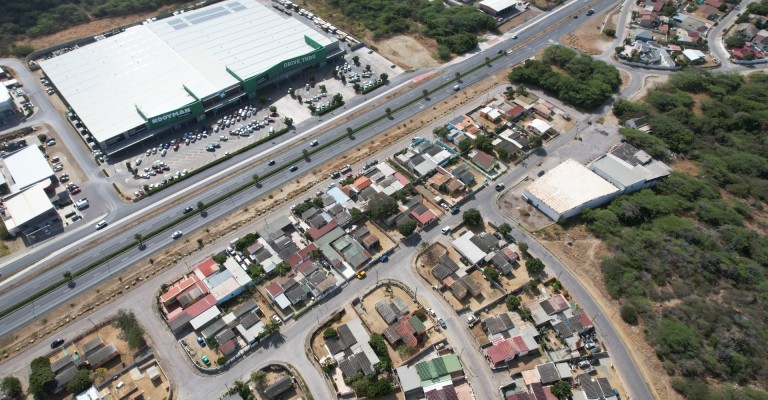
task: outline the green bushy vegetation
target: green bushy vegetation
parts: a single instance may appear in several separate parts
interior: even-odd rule
[[[643,323],[647,336],[668,373],[675,376],[673,387],[689,399],[767,399],[763,384],[768,381],[768,349],[764,344],[768,339],[768,276],[768,241],[763,209],[768,194],[768,74],[754,74],[747,79],[742,76],[693,71],[672,75],[668,83],[650,91],[643,103],[616,102],[613,112],[622,120],[644,116],[652,129],[649,133],[628,129],[621,130],[631,143],[662,159],[684,158],[693,161],[700,170],[695,176],[674,172],[655,187],[617,198],[603,209],[584,211],[583,218],[589,228],[613,249],[613,255],[601,262],[607,291],[623,302],[621,317],[630,324]],[[754,385],[759,389],[734,389],[734,385]]]
[[[421,33],[438,41],[438,56],[442,59],[448,59],[452,53],[461,54],[470,51],[478,45],[476,34],[495,29],[495,20],[475,7],[465,6],[445,7],[442,2],[432,2],[428,0],[327,0],[328,4],[337,8],[349,18],[362,21],[367,29],[371,31],[376,39],[392,35],[406,33]]]
[[[0,54],[21,53],[25,51],[14,51],[13,43],[22,36],[36,37],[57,32],[73,26],[87,22],[94,18],[123,16],[140,12],[155,10],[167,5],[185,3],[178,0],[36,0],[29,1],[18,0],[7,0],[2,2],[2,12],[0,12]],[[23,45],[18,49],[27,49]]]
[[[619,88],[621,81],[618,70],[614,67],[601,61],[597,61],[587,55],[582,55],[565,46],[556,45],[548,47],[544,52],[542,60],[528,60],[520,67],[513,69],[509,76],[509,81],[537,86],[552,94],[561,100],[573,106],[586,110],[594,110],[603,104]]]

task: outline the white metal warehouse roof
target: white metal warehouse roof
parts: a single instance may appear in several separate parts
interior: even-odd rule
[[[514,6],[519,2],[516,0],[483,0],[479,4],[490,8],[498,12]]]
[[[16,193],[26,188],[43,180],[48,179],[54,175],[52,168],[38,147],[31,145],[5,158],[4,162],[8,172],[12,180],[12,184],[9,185],[12,193]],[[49,180],[46,186],[51,185]]]
[[[602,178],[595,173],[573,159],[568,159],[545,174],[529,185],[526,190],[556,212],[561,214],[590,201],[619,191],[619,189]]]
[[[226,71],[227,67],[243,79],[259,74],[284,60],[306,54],[314,49],[303,40],[305,35],[324,47],[334,42],[294,18],[278,14],[270,8],[254,0],[227,0],[210,6],[128,29],[124,32],[39,63],[97,140],[103,141],[143,124],[143,120],[136,110],[136,106],[148,117],[156,116],[182,107],[196,100],[184,89],[183,84],[199,98],[209,96],[238,83],[237,79]]]

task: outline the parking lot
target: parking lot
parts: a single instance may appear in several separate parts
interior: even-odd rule
[[[237,150],[266,137],[273,131],[277,132],[285,127],[284,119],[288,117],[297,125],[315,117],[309,109],[310,104],[318,111],[331,105],[334,96],[339,93],[346,102],[356,96],[372,97],[385,90],[386,86],[378,89],[366,95],[358,94],[364,88],[376,84],[382,73],[386,73],[390,79],[404,71],[367,47],[362,47],[325,66],[307,70],[267,88],[260,92],[261,101],[228,109],[226,113],[193,126],[181,129],[174,136],[166,136],[150,146],[138,149],[132,156],[109,160],[112,167],[110,173],[123,193],[136,197],[141,196],[145,186],[153,188],[179,178],[213,161],[218,157]],[[297,18],[327,36],[336,36],[320,29],[311,21],[294,13],[292,18]],[[344,111],[346,107],[330,112],[328,118]],[[270,113],[270,107],[276,107],[276,113]],[[348,47],[349,43],[341,42],[342,48]],[[289,135],[299,133],[293,130]]]

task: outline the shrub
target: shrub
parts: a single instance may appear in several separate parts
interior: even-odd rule
[[[620,313],[622,319],[627,323],[631,325],[636,325],[638,322],[638,314],[637,310],[635,306],[631,304],[625,304],[621,306]]]

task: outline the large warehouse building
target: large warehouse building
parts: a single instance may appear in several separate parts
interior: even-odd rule
[[[247,99],[255,99],[259,90],[312,66],[323,65],[330,59],[342,53],[338,41],[289,16],[281,14],[255,0],[229,0],[164,19],[129,28],[123,32],[39,63],[41,68],[101,147],[111,155],[175,127],[215,116],[217,109]]]
[[[524,191],[524,200],[529,202],[554,221],[565,219],[580,213],[583,209],[596,207],[609,201],[620,194],[619,189],[573,159],[568,159],[548,172],[540,178],[529,185]]]

